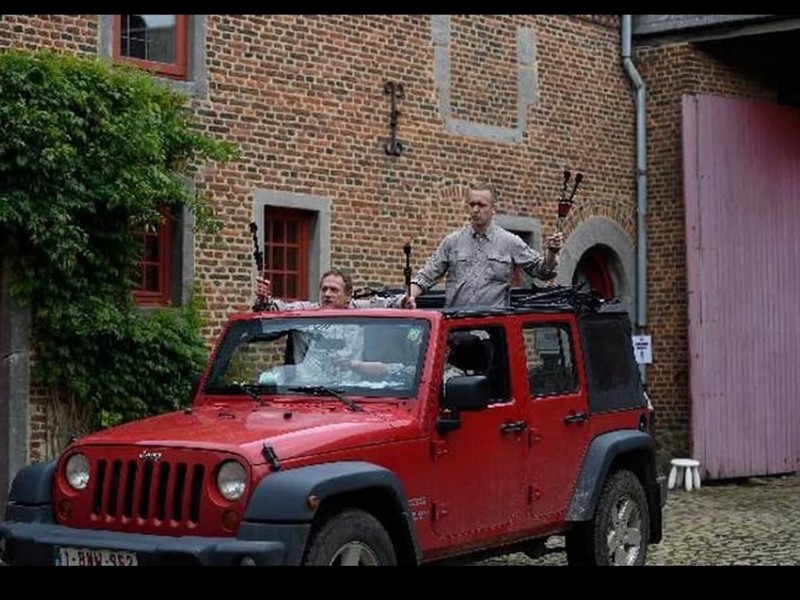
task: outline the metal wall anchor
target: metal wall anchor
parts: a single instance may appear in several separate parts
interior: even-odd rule
[[[398,118],[401,114],[397,107],[397,100],[401,99],[405,96],[403,86],[400,82],[387,81],[384,86],[384,92],[391,95],[390,130],[390,138],[385,147],[385,151],[387,155],[401,156],[405,146],[397,139],[397,134]]]

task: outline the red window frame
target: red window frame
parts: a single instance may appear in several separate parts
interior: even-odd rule
[[[268,208],[265,212],[264,225],[264,258],[265,274],[272,284],[272,292],[274,296],[290,300],[307,299],[309,291],[308,287],[309,268],[308,263],[312,213],[300,210]],[[289,257],[292,252],[295,257],[294,268],[289,263]],[[290,236],[290,231],[294,231],[294,235]]]
[[[171,260],[172,220],[168,211],[164,210],[162,222],[151,230],[143,232],[144,241],[143,252],[139,265],[139,285],[133,291],[134,301],[140,306],[162,306],[170,304],[170,280]],[[148,242],[156,245],[157,253],[155,260],[148,260],[147,251]],[[147,272],[148,268],[156,271],[157,275],[153,280],[154,286],[148,287],[148,281]]]
[[[159,75],[176,79],[187,79],[188,73],[188,15],[175,15],[175,63],[165,63],[135,58],[122,55],[122,15],[114,15],[114,30],[113,58],[118,61],[128,63],[147,70],[152,70]]]

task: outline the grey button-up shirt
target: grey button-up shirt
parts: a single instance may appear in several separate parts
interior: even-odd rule
[[[531,248],[518,236],[509,232],[491,222],[484,235],[476,231],[471,224],[450,234],[443,240],[424,266],[411,281],[425,291],[433,286],[441,276],[446,274],[445,289],[445,307],[472,306],[508,306],[510,302],[511,277],[516,266],[520,267],[533,277],[547,277],[553,273],[555,266],[552,259]]]
[[[402,308],[401,304],[404,294],[385,297],[376,296],[360,299],[350,299],[346,308]],[[301,301],[293,301],[289,302],[279,299],[273,298],[267,310],[277,311],[292,310],[303,310],[316,309],[320,308],[319,302]]]

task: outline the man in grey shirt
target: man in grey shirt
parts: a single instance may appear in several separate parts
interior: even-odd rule
[[[490,189],[478,188],[470,192],[469,203],[471,223],[445,237],[426,264],[411,281],[411,297],[415,298],[434,285],[440,277],[446,274],[445,293],[445,307],[472,306],[510,306],[511,279],[516,265],[522,268],[530,275],[544,280],[553,279],[558,262],[558,254],[563,244],[563,236],[559,231],[548,238],[545,256],[531,248],[517,236],[496,225],[493,221],[495,210],[495,197]]]
[[[340,380],[343,376],[335,371],[347,366],[351,371],[373,373],[376,367],[369,363],[361,362],[364,342],[360,325],[332,324],[321,333],[308,340],[299,340],[295,345],[295,360],[302,379],[319,382]],[[388,297],[373,297],[365,299],[352,299],[353,285],[351,277],[345,272],[333,269],[322,275],[319,291],[320,302],[298,301],[289,302],[271,297],[271,283],[267,278],[257,277],[256,301],[253,306],[253,311],[308,310],[330,308],[392,308],[413,307],[413,303],[402,294]],[[326,347],[324,340],[340,341],[341,347],[335,350]]]
[[[352,299],[353,283],[351,277],[346,273],[335,268],[324,273],[320,281],[319,293],[320,297],[320,302],[300,301],[292,301],[288,302],[271,296],[271,282],[267,279],[258,276],[257,281],[256,301],[253,306],[253,311],[303,310],[325,308],[413,308],[413,302],[402,294],[386,297],[373,297],[362,299]]]

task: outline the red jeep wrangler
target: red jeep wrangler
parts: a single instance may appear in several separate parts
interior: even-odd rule
[[[11,564],[101,565],[203,564],[224,565],[381,565],[435,563],[523,551],[534,557],[543,553],[548,536],[565,535],[568,563],[644,565],[649,544],[660,542],[666,488],[656,466],[652,408],[644,395],[633,353],[629,318],[616,303],[602,303],[569,287],[544,292],[516,291],[511,309],[442,309],[442,296],[423,295],[416,310],[384,309],[328,310],[241,314],[232,318],[219,339],[190,408],[105,430],[73,442],[56,461],[27,466],[14,478],[4,523],[0,523],[0,558]]]

